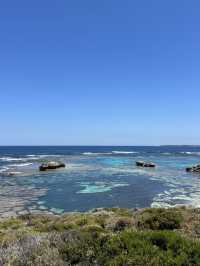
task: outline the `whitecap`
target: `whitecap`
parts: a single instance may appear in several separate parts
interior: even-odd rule
[[[121,155],[119,154],[123,155],[136,154],[139,152],[131,151],[114,151],[110,152],[84,152],[81,154],[89,156],[92,155],[97,155],[95,156],[100,155]]]
[[[40,155],[36,155],[41,158],[50,157],[60,157],[62,155],[58,155],[46,154],[42,154]]]
[[[85,152],[81,154],[89,156],[92,155],[112,155],[112,153],[108,152],[101,153],[89,152]]]
[[[26,161],[26,158],[22,158],[8,157],[0,157],[0,160],[3,161],[9,162],[10,161]]]
[[[34,164],[32,163],[22,163],[18,164],[14,164],[8,165],[11,167],[23,167],[28,166]]]
[[[184,151],[185,152],[181,152],[181,154],[188,155],[200,156],[200,152],[196,152]]]
[[[133,151],[112,151],[113,154],[123,154],[121,155],[126,154],[136,154],[139,152]]]
[[[0,173],[2,173],[10,169],[8,167],[4,167],[0,169]]]

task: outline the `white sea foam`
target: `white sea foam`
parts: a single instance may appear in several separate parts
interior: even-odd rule
[[[40,156],[36,155],[32,154],[34,155],[30,154],[32,155],[26,155],[28,161],[29,160],[36,160],[40,159]]]
[[[95,156],[100,155],[112,155],[112,153],[110,152],[103,152],[105,153],[101,152],[103,153],[88,152],[85,152],[81,154],[89,156],[92,155],[97,155]]]
[[[195,152],[183,151],[185,152],[181,152],[181,154],[189,155],[200,156],[200,152]]]
[[[190,178],[188,178],[187,174],[181,173],[183,172],[178,173],[177,171],[165,173],[160,172],[149,178],[152,180],[157,181],[161,181],[168,188],[164,191],[163,192],[158,194],[153,198],[152,207],[161,207],[172,206],[170,207],[176,206],[181,204],[188,205],[195,207],[196,207],[200,206],[200,179],[196,176],[190,176]]]
[[[8,165],[11,167],[23,167],[28,166],[34,164],[32,163],[22,163],[18,164],[14,164]]]
[[[7,157],[0,157],[0,160],[3,161],[7,162],[12,161],[26,161],[26,158],[21,158]]]
[[[50,157],[59,157],[62,155],[58,155],[46,154],[42,154],[40,155],[35,155],[39,158],[43,158]]]
[[[38,160],[42,158],[55,157],[60,157],[60,155],[47,155],[49,154],[43,155],[36,155],[32,154],[30,155],[26,155],[26,157],[12,157],[8,156],[0,157],[0,161],[7,162],[17,161],[26,162],[32,160]]]
[[[4,167],[0,169],[0,173],[2,173],[10,169],[8,167]]]
[[[112,151],[113,154],[123,154],[121,155],[126,154],[136,154],[139,152],[133,151]]]
[[[139,152],[131,151],[114,151],[110,152],[85,152],[81,154],[89,156],[92,155],[97,155],[95,156],[100,155],[124,155],[135,154]]]
[[[200,156],[200,152],[194,152],[188,151],[185,151],[181,152],[162,152],[161,155],[187,155]]]

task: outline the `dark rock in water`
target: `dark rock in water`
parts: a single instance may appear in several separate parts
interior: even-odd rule
[[[200,173],[200,164],[198,165],[197,165],[190,167],[186,168],[186,171],[189,172]]]
[[[151,162],[137,161],[136,164],[136,166],[143,167],[153,167],[151,168],[156,167],[156,166],[157,165]]]
[[[51,161],[53,162],[49,162],[41,165],[39,168],[40,171],[53,170],[59,168],[64,168],[65,166],[65,164],[63,163],[57,162]]]

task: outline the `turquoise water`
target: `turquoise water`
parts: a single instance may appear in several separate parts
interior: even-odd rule
[[[186,173],[185,167],[195,164],[200,163],[200,147],[191,147],[0,147],[0,215],[13,213],[34,212],[38,211],[58,213],[59,214],[65,211],[85,211],[99,207],[148,207],[173,206],[179,204],[191,205],[196,207],[200,207],[200,176],[192,174]],[[41,163],[50,160],[62,161],[67,164],[65,169],[42,173],[37,170]],[[145,160],[155,162],[158,166],[154,169],[143,169],[135,166],[135,160]],[[7,172],[15,172],[14,176],[6,176]]]

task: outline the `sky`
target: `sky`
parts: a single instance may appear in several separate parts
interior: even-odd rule
[[[103,0],[99,1],[89,0],[41,0],[28,1],[24,0],[8,0],[0,2],[0,145],[151,145],[174,144],[200,144],[200,0],[170,0],[166,1],[154,0]]]

